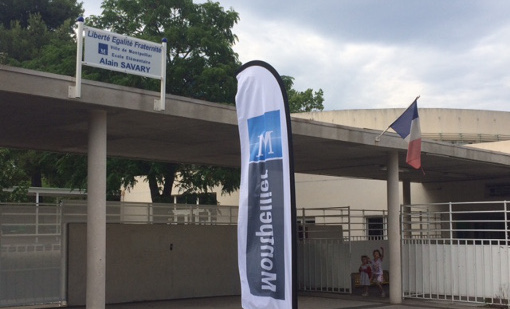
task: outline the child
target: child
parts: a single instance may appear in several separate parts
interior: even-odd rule
[[[381,251],[377,250],[377,249],[373,251],[374,261],[373,259],[372,266],[372,281],[376,284],[379,289],[381,297],[385,297],[385,293],[381,284],[384,280],[383,275],[382,262],[384,255],[384,248],[380,247]]]
[[[372,276],[372,270],[369,257],[365,255],[364,254],[361,258],[362,264],[359,269],[360,275],[360,283],[363,287],[363,291],[362,296],[368,296],[368,289],[370,285],[370,280]]]

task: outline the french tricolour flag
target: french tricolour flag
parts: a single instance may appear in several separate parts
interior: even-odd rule
[[[407,163],[416,169],[421,168],[421,132],[418,112],[417,103],[417,98],[405,111],[401,116],[389,126],[404,139],[408,144],[408,151],[406,161]]]

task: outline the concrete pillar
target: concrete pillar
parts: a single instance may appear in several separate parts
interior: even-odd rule
[[[107,150],[106,146],[107,134],[107,115],[106,111],[91,111],[89,115],[88,163],[87,216],[87,260],[86,305],[86,309],[105,309],[106,266],[106,160]]]
[[[402,303],[401,261],[400,238],[399,213],[400,211],[399,198],[399,174],[398,151],[393,151],[388,154],[387,165],[387,192],[388,214],[388,235],[390,264],[390,302],[393,304],[398,304]]]

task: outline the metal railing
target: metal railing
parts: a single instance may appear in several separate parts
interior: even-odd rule
[[[348,206],[344,207],[316,208],[298,209],[297,216],[299,227],[299,238],[340,238],[344,241],[387,240],[387,210],[355,210]],[[319,227],[327,227],[322,229]],[[376,221],[375,223],[370,221]]]
[[[510,216],[507,201],[492,202],[448,203],[403,206],[401,214],[403,289],[403,297],[507,305],[510,298],[510,249],[509,242]],[[86,222],[87,201],[65,201],[56,205],[42,204],[32,204],[0,205],[0,246],[0,306],[12,306],[45,303],[65,303],[65,252],[62,229],[68,222]],[[299,289],[307,291],[326,291],[342,293],[352,292],[349,274],[359,266],[359,256],[387,240],[385,211],[353,210],[349,207],[298,209],[299,232]],[[238,207],[198,205],[135,203],[116,202],[107,204],[107,223],[163,224],[237,224]]]
[[[61,304],[64,300],[62,279],[63,263],[61,228],[61,208],[54,204],[18,204],[12,205],[0,204],[0,294],[0,306],[18,306],[28,304]]]
[[[65,304],[66,287],[65,283],[66,269],[64,231],[67,223],[85,223],[87,219],[87,202],[83,200],[65,200],[57,204],[0,204],[0,246],[0,307],[42,304]],[[359,267],[358,251],[369,252],[373,244],[365,244],[364,240],[383,241],[386,237],[386,211],[363,211],[353,210],[349,207],[335,207],[337,208],[298,209],[299,233],[299,289],[307,291],[322,291],[342,293],[351,293],[350,273]],[[138,224],[180,224],[237,225],[238,207],[209,205],[108,202],[106,206],[107,223]],[[380,223],[371,226],[369,220],[377,217]],[[353,247],[356,257],[351,258]]]
[[[366,254],[379,245],[387,239],[387,212],[379,210],[354,210],[348,207],[344,207],[299,209],[297,217],[299,225],[298,234],[299,238],[298,249],[298,290],[343,293],[352,293],[351,273],[356,272],[359,266],[359,258],[361,254]],[[369,223],[371,219],[377,219],[378,224]]]
[[[490,134],[468,133],[422,133],[422,138],[427,139],[449,142],[460,143],[464,144],[469,143],[475,143],[490,142],[510,140],[510,135],[506,134]]]
[[[26,243],[37,244],[39,238],[60,236],[62,224],[73,222],[86,222],[87,214],[87,202],[82,200],[64,200],[57,204],[0,204],[2,219],[1,231],[4,238],[19,237],[29,239]],[[238,206],[201,205],[191,204],[167,204],[145,203],[107,202],[106,215],[107,223],[184,224],[226,225],[236,225],[238,217]],[[383,210],[354,210],[348,207],[340,207],[305,209],[298,209],[297,218],[302,232],[306,229],[308,238],[320,238],[319,233],[325,238],[342,239],[346,241],[387,239],[387,212]],[[368,220],[379,217],[380,223],[373,225]],[[330,229],[318,228],[309,230],[313,227],[330,227]]]
[[[196,205],[198,204],[170,204],[119,202],[108,202],[106,209],[106,216],[107,223],[137,223],[154,224],[158,223],[163,224],[195,224],[218,225],[233,225],[237,224],[238,206]],[[86,222],[87,206],[86,201],[62,201],[62,210],[63,222]]]
[[[66,200],[56,204],[0,204],[0,307],[25,306],[43,304],[65,305],[66,299],[66,253],[63,229],[67,223],[85,223],[87,219],[87,202],[83,200]],[[206,205],[134,203],[108,202],[106,206],[107,223],[140,224],[173,224],[232,225],[237,224],[238,207]]]
[[[404,297],[482,303],[501,305],[508,305],[510,297],[510,257],[508,235],[510,216],[507,201],[490,202],[448,203],[404,206],[401,213],[402,229],[402,261]]]

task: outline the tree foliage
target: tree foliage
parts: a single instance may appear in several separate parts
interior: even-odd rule
[[[294,78],[289,76],[281,76],[284,83],[288,98],[289,104],[289,108],[291,113],[307,112],[317,111],[321,111],[324,109],[323,102],[323,90],[321,89],[315,92],[310,88],[304,91],[298,91],[293,88],[294,82]]]
[[[92,16],[87,22],[92,26],[151,41],[157,42],[164,38],[168,40],[167,69],[167,91],[173,94],[216,102],[233,104],[236,90],[235,73],[240,63],[232,48],[237,39],[231,29],[240,17],[232,10],[225,11],[218,3],[208,2],[201,4],[195,4],[190,0],[128,1],[104,0],[102,6],[103,11],[101,16]],[[219,168],[167,163],[137,161],[134,169],[130,169],[131,174],[145,175],[149,185],[153,202],[164,202],[171,201],[171,190],[176,177],[185,195],[201,191],[207,192],[212,186],[224,183],[224,188],[232,185],[224,178],[211,181],[211,170],[219,171]],[[100,73],[99,79],[131,86],[158,89],[158,84],[145,78],[108,73]],[[239,173],[234,170],[222,169],[224,174]],[[224,189],[224,192],[231,192],[231,189]]]
[[[55,73],[70,75],[74,74],[76,45],[72,35],[74,34],[72,26],[76,17],[84,11],[75,0],[32,0],[28,1],[8,0],[0,0],[0,64],[6,64]]]
[[[231,30],[240,18],[235,11],[223,9],[218,3],[208,2],[201,4],[196,4],[189,0],[161,0],[155,1],[129,0],[105,0],[102,5],[103,11],[101,16],[92,16],[87,22],[93,26],[122,34],[157,42],[164,38],[168,39],[167,70],[167,91],[173,94],[202,99],[214,102],[234,104],[236,84],[235,72],[240,65],[238,58],[232,48],[237,39]]]
[[[181,183],[180,187],[185,194],[206,193],[212,189],[220,186],[222,194],[230,194],[234,192],[239,188],[240,174],[238,169],[230,169],[211,166],[197,168],[195,165],[182,165],[179,171],[179,182]]]
[[[30,18],[35,15],[39,15],[44,23],[50,30],[54,30],[60,28],[69,18],[74,19],[84,13],[83,12],[82,4],[74,0],[0,0],[0,22],[6,29],[11,29],[13,21],[17,21],[22,29],[26,29],[30,28]]]
[[[0,189],[4,188],[9,188],[16,184],[16,189],[12,192],[8,192],[0,190],[0,201],[24,201],[29,184],[22,170],[18,166],[18,161],[16,157],[7,149],[0,149]]]

